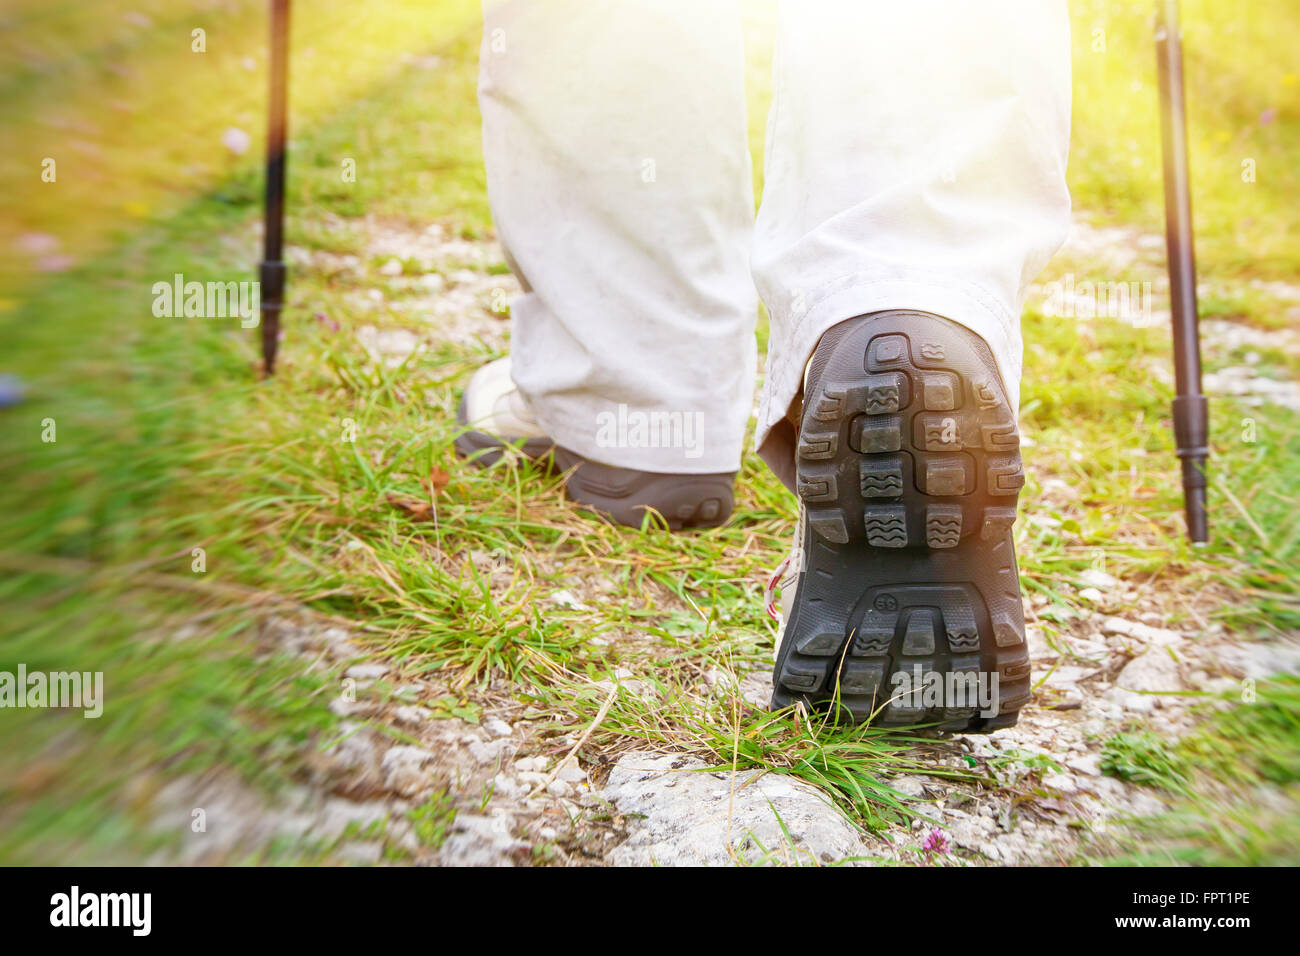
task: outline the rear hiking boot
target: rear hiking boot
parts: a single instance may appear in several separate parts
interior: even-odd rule
[[[527,401],[516,387],[511,377],[511,362],[508,356],[485,364],[474,373],[464,391],[457,413],[457,420],[463,430],[455,437],[454,445],[459,455],[482,467],[493,465],[504,458],[514,462],[520,454],[535,460],[544,460],[555,446],[538,423]]]
[[[649,472],[598,463],[554,443],[538,423],[529,404],[511,379],[509,356],[482,366],[470,379],[458,409],[457,420],[463,429],[454,442],[458,455],[483,468],[504,460],[515,463],[521,454],[567,473],[566,494],[576,503],[597,512],[616,523],[640,528],[649,512],[659,515],[670,530],[719,526],[729,518],[734,505],[734,473],[682,474]]]
[[[768,613],[777,616],[771,596],[779,586],[787,609],[778,640],[772,706],[777,709],[799,701],[852,719],[886,725],[936,724],[949,732],[986,732],[1016,724],[1019,710],[1030,701],[1029,661],[1011,530],[1024,477],[1015,417],[990,350],[980,337],[949,319],[916,311],[888,311],[858,317],[835,326],[821,339],[808,370],[797,449],[796,475],[800,509],[794,551],[769,584]]]

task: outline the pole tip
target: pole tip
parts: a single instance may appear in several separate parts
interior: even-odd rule
[[[1206,503],[1206,488],[1202,485],[1192,487],[1184,486],[1185,504],[1185,514],[1188,537],[1194,545],[1205,546],[1209,541],[1207,508]]]

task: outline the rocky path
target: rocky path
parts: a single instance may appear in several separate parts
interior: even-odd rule
[[[890,785],[910,798],[916,817],[911,825],[868,835],[852,824],[824,792],[792,777],[708,766],[689,754],[627,750],[607,756],[580,746],[582,728],[561,737],[534,732],[539,720],[502,685],[489,688],[480,711],[459,714],[449,688],[409,678],[356,642],[346,631],[307,612],[264,621],[262,643],[301,657],[305,667],[340,675],[342,690],[329,706],[343,719],[341,736],[310,755],[308,776],[272,801],[221,775],[175,780],[152,796],[161,826],[170,827],[203,809],[204,829],[189,828],[179,855],[183,862],[226,862],[277,840],[316,847],[325,861],[357,863],[597,865],[874,862],[989,864],[1064,862],[1115,820],[1162,809],[1152,792],[1101,773],[1101,744],[1134,723],[1170,739],[1186,732],[1197,693],[1237,689],[1245,679],[1300,669],[1300,645],[1240,641],[1212,622],[1188,595],[1119,580],[1099,569],[1085,573],[1059,637],[1048,643],[1036,621],[1045,597],[1026,603],[1037,698],[1016,727],[984,737],[956,737],[936,760],[935,771],[980,763],[996,782],[972,784],[924,774],[895,777]],[[297,265],[351,277],[347,309],[362,317],[352,330],[376,362],[399,363],[427,346],[431,336],[503,349],[508,331],[499,307],[515,289],[494,245],[448,238],[437,226],[425,231],[367,221],[365,256],[297,252]],[[1158,241],[1130,231],[1092,229],[1079,224],[1065,257],[1109,257],[1117,269],[1151,275],[1161,253]],[[1300,409],[1297,384],[1261,378],[1249,363],[1206,380],[1209,389]],[[1221,320],[1206,325],[1207,348],[1238,346],[1266,333]],[[758,708],[767,704],[768,674],[742,674],[734,692]],[[1282,308],[1300,309],[1300,289],[1271,289]],[[1267,345],[1300,351],[1296,335],[1267,334]],[[363,318],[370,313],[410,316],[405,328]],[[376,261],[387,291],[365,288]],[[1043,493],[1069,495],[1069,488],[1047,478]],[[630,681],[612,693],[648,693]]]

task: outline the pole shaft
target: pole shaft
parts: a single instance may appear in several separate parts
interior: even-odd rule
[[[1208,404],[1201,390],[1201,364],[1186,119],[1181,34],[1178,0],[1158,0],[1156,35],[1157,59],[1160,95],[1167,257],[1169,274],[1176,398],[1173,407],[1176,446],[1182,465],[1186,517],[1189,537],[1197,543],[1208,540],[1205,491],[1208,450]]]
[[[284,185],[286,165],[289,0],[271,0],[271,13],[267,149],[264,215],[263,260],[260,265],[262,316],[262,347],[265,373],[273,374],[278,343],[285,277],[283,258]]]

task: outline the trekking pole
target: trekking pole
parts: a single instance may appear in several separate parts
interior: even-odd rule
[[[287,107],[286,102],[290,0],[271,0],[271,47],[265,194],[263,259],[260,266],[262,349],[265,375],[273,374],[277,350],[285,279],[285,266],[282,255]]]
[[[1173,403],[1173,419],[1177,454],[1181,462],[1187,532],[1191,541],[1202,544],[1209,539],[1206,506],[1206,464],[1208,456],[1208,403],[1201,390],[1201,366],[1183,72],[1183,62],[1178,0],[1159,0],[1155,31],[1160,96],[1167,260],[1169,274],[1176,396]]]

